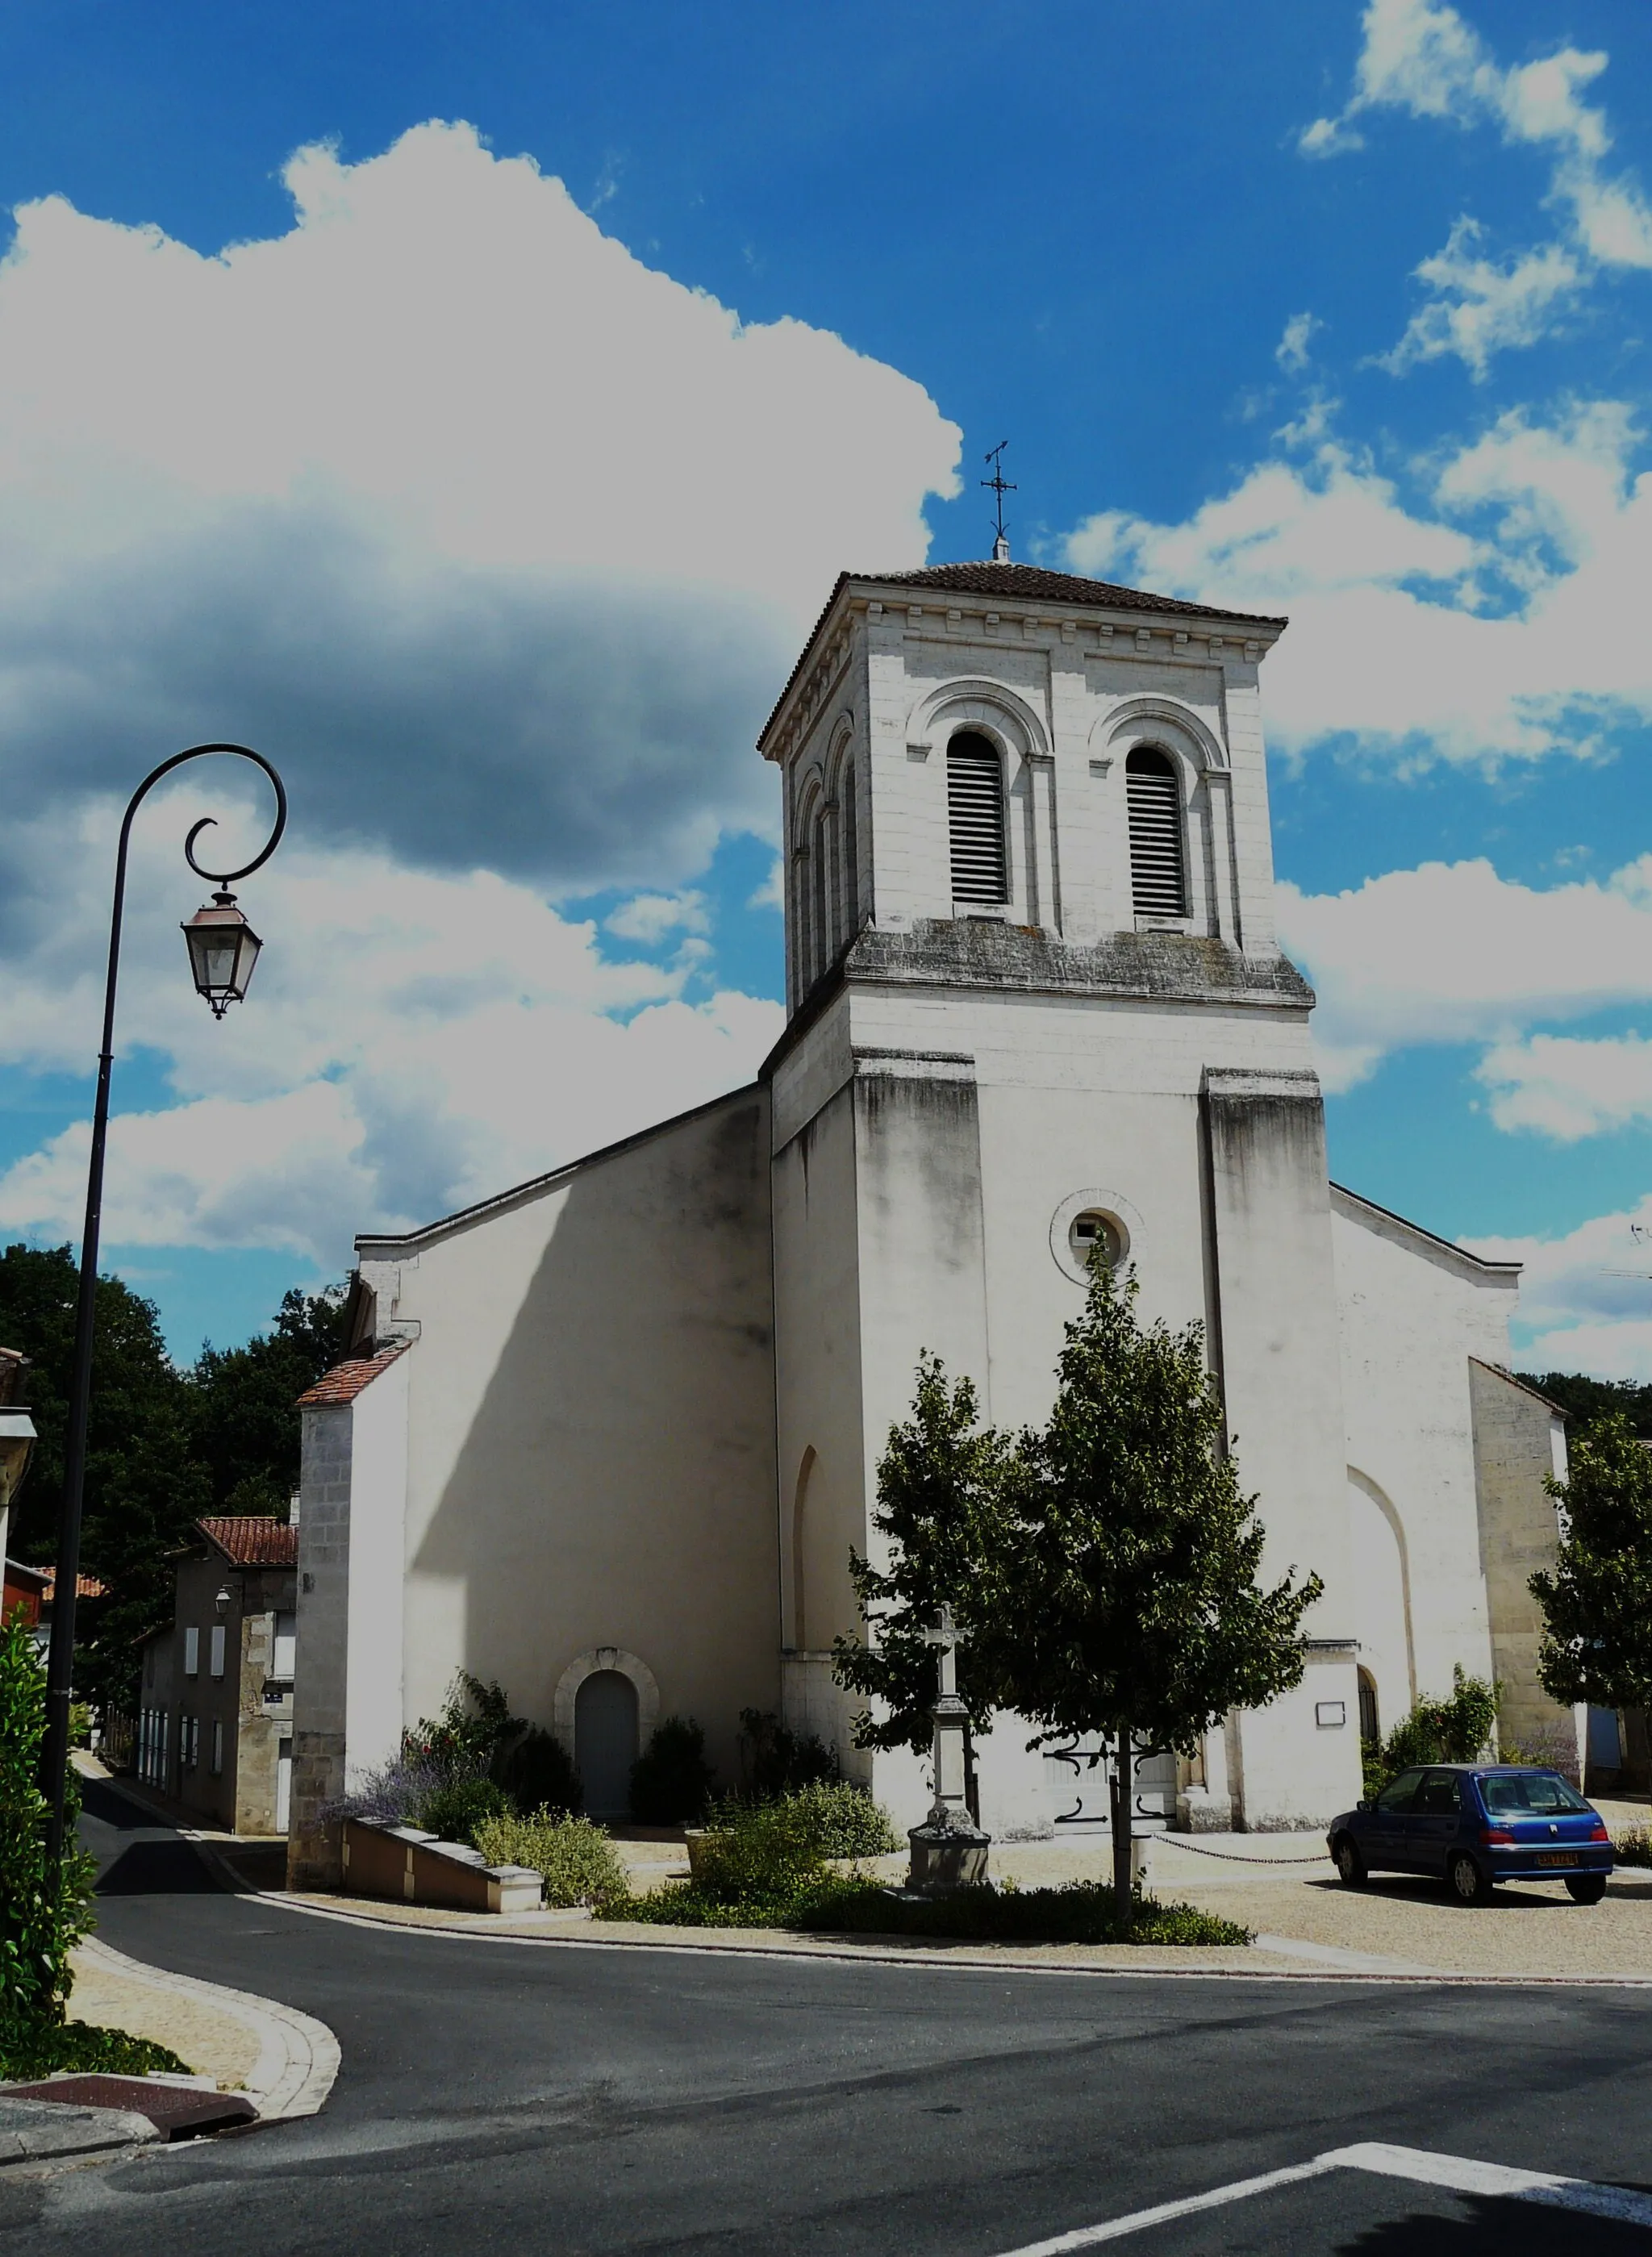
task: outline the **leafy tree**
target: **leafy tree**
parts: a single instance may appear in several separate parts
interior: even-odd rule
[[[1637,1436],[1652,1438],[1652,1385],[1626,1380],[1605,1381],[1583,1374],[1552,1372],[1531,1378],[1530,1384],[1564,1411],[1579,1431],[1600,1419],[1618,1415],[1627,1418]]]
[[[180,1546],[194,1518],[208,1508],[208,1484],[193,1454],[189,1382],[167,1356],[154,1305],[111,1275],[98,1278],[82,1530],[81,1570],[109,1587],[109,1598],[80,1602],[78,1687],[98,1700],[119,1704],[130,1697],[136,1677],[135,1640],[171,1614],[173,1575],[169,1555]],[[33,1364],[25,1383],[39,1440],[13,1515],[9,1542],[17,1557],[49,1565],[56,1552],[78,1296],[78,1269],[69,1246],[41,1249],[15,1243],[0,1253],[0,1341],[21,1350]]]
[[[1015,1441],[994,1429],[977,1429],[977,1394],[968,1377],[950,1383],[941,1362],[926,1353],[919,1362],[911,1419],[893,1428],[879,1467],[872,1525],[890,1546],[886,1572],[851,1552],[851,1577],[874,1643],[839,1637],[834,1644],[834,1673],[840,1685],[874,1698],[886,1712],[862,1711],[855,1720],[856,1746],[930,1751],[937,1680],[937,1650],[926,1638],[942,1603],[949,1603],[964,1640],[957,1652],[957,1683],[973,1732],[986,1728],[998,1701],[979,1606],[985,1564],[1000,1548],[1006,1505],[1023,1469]]]
[[[1652,1702],[1652,1453],[1641,1443],[1627,1416],[1619,1413],[1599,1419],[1582,1434],[1571,1449],[1570,1479],[1546,1483],[1566,1517],[1556,1567],[1533,1574],[1528,1586],[1544,1611],[1545,1629],[1538,1656],[1539,1679],[1552,1699],[1565,1704],[1584,1701],[1613,1709]]]
[[[1133,1749],[1140,1744],[1189,1753],[1232,1707],[1259,1708],[1300,1682],[1304,1665],[1300,1621],[1324,1588],[1317,1575],[1258,1586],[1265,1535],[1225,1446],[1224,1412],[1204,1365],[1202,1327],[1140,1327],[1134,1313],[1138,1284],[1094,1260],[1086,1310],[1066,1330],[1055,1404],[1045,1432],[1022,1442],[1028,1471],[1014,1522],[984,1564],[982,1657],[1003,1702],[1038,1726],[1034,1747],[1095,1732],[1113,1743],[1114,1892],[1119,1934],[1127,1934],[1131,1917],[1130,1820]]]
[[[630,1805],[632,1817],[641,1824],[667,1825],[702,1816],[716,1780],[705,1756],[704,1730],[692,1718],[669,1716],[657,1725],[647,1745],[631,1767]]]
[[[299,1397],[342,1357],[345,1349],[343,1290],[336,1286],[314,1296],[293,1288],[285,1294],[269,1333],[256,1334],[243,1347],[222,1351],[207,1342],[193,1370],[193,1392],[195,1452],[208,1470],[213,1511],[272,1514],[285,1518],[300,1473],[300,1417],[295,1406]]]
[[[90,1928],[93,1861],[75,1845],[74,1822],[78,1814],[78,1779],[72,1767],[67,1779],[68,1849],[55,1873],[46,1856],[47,1801],[36,1784],[46,1723],[45,1675],[27,1631],[19,1618],[0,1631],[0,2064],[30,2055],[51,2029],[62,2023],[72,1980],[69,1954]]]

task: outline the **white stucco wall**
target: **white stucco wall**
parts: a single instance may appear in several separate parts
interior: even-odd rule
[[[1518,1271],[1486,1263],[1339,1188],[1331,1194],[1348,1466],[1367,1508],[1359,1519],[1370,1551],[1377,1548],[1376,1512],[1391,1530],[1390,1565],[1380,1582],[1360,1586],[1355,1610],[1362,1660],[1376,1679],[1383,1730],[1390,1729],[1418,1696],[1450,1691],[1453,1663],[1483,1677],[1493,1673],[1478,1503],[1469,1358],[1505,1361]],[[1396,1641],[1394,1567],[1400,1567],[1401,1626]]]
[[[741,1707],[776,1708],[779,1643],[766,1093],[749,1089],[485,1208],[404,1242],[363,1242],[382,1289],[394,1270],[396,1322],[419,1329],[408,1355],[403,1720],[436,1711],[458,1667],[501,1683],[516,1710],[551,1729],[561,1673],[583,1652],[608,1645],[638,1656],[658,1683],[660,1715],[691,1714],[705,1727],[711,1761],[731,1781]],[[367,1437],[357,1433],[357,1482]]]
[[[349,1570],[347,1592],[349,1655],[345,1694],[345,1754],[347,1779],[353,1789],[364,1772],[387,1762],[399,1746],[404,1718],[404,1593],[409,1408],[419,1351],[416,1347],[399,1356],[349,1406],[353,1424]]]

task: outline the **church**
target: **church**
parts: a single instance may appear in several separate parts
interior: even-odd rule
[[[1506,1369],[1517,1268],[1484,1261],[1331,1182],[1309,1029],[1314,994],[1276,943],[1260,675],[1285,623],[1012,562],[840,577],[759,739],[783,796],[787,1026],[753,1084],[413,1233],[358,1239],[349,1357],[304,1397],[291,1855],[295,1882],[333,1878],[323,1808],[441,1703],[459,1668],[502,1683],[514,1709],[557,1732],[578,1763],[594,1815],[623,1815],[630,1764],[660,1718],[694,1716],[723,1780],[735,1781],[740,1711],[760,1709],[825,1740],[907,1826],[928,1807],[923,1763],[851,1747],[855,1702],[833,1682],[832,1639],[860,1630],[848,1558],[869,1548],[877,1464],[926,1348],[977,1383],[983,1418],[1011,1427],[1047,1415],[1064,1323],[1081,1307],[1091,1248],[1135,1270],[1143,1319],[1202,1324],[1246,1489],[1258,1494],[1270,1577],[1291,1567],[1322,1577],[1300,1688],[1210,1733],[1197,1758],[1148,1760],[1137,1807],[1143,1825],[1251,1830],[1316,1826],[1359,1793],[1359,1743],[1465,1670],[1502,1680],[1504,1736],[1553,1750],[1575,1730],[1537,1686],[1532,1570],[1553,1557],[1557,1526],[1543,1478],[1565,1466],[1560,1414]],[[980,1820],[999,1839],[1093,1825],[1106,1797],[1091,1746],[1032,1756],[1013,1716],[977,1744]]]

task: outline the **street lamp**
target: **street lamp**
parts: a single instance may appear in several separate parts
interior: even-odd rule
[[[263,850],[242,868],[226,873],[207,870],[195,860],[194,842],[215,819],[205,817],[192,826],[184,845],[185,858],[191,870],[219,888],[212,902],[183,926],[196,987],[220,1020],[230,1002],[243,998],[260,945],[226,888],[260,867],[275,851],[286,826],[287,806],[283,781],[265,756],[243,746],[215,742],[190,747],[162,762],[143,780],[128,803],[119,834],[111,914],[106,989],[80,1270],[76,1333],[65,1454],[65,1475],[47,1677],[46,1729],[39,1782],[49,1804],[47,1845],[48,1869],[57,1871],[63,1851],[74,1631],[95,1323],[97,1263],[112,1058],[115,1008],[130,837],[138,809],[154,784],[185,763],[210,754],[225,754],[250,761],[268,776],[277,797],[276,820]]]

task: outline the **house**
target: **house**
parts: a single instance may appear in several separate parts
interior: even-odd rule
[[[194,1543],[177,1562],[174,1621],[145,1640],[133,1765],[139,1779],[214,1826],[243,1835],[286,1832],[292,1763],[298,1528],[271,1516],[219,1516],[196,1521]]]

